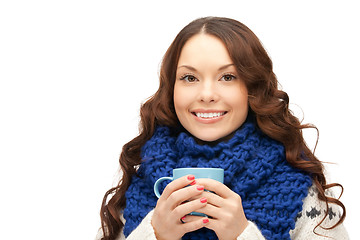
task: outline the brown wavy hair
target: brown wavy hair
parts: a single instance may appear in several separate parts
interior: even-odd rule
[[[157,92],[142,105],[140,111],[140,131],[139,135],[123,146],[119,161],[123,174],[119,184],[106,192],[102,202],[101,211],[102,230],[104,234],[102,239],[109,240],[115,239],[121,231],[124,225],[119,216],[126,205],[125,193],[131,183],[132,176],[136,173],[137,166],[141,163],[140,151],[145,142],[150,139],[158,125],[164,125],[172,127],[180,126],[174,109],[173,96],[177,64],[183,46],[193,36],[200,33],[208,34],[218,37],[225,45],[241,79],[245,82],[249,95],[249,110],[255,117],[258,127],[268,136],[282,143],[285,147],[287,161],[294,167],[302,170],[310,174],[319,193],[318,198],[326,203],[326,214],[317,227],[324,221],[329,209],[329,203],[337,204],[343,209],[343,213],[339,221],[329,229],[334,228],[343,222],[346,215],[345,206],[337,199],[325,195],[325,190],[334,186],[340,186],[343,191],[341,184],[327,184],[324,174],[323,164],[318,160],[306,144],[301,131],[307,128],[314,128],[318,132],[315,126],[308,124],[302,124],[292,113],[289,109],[289,98],[286,92],[278,89],[278,82],[273,70],[272,62],[262,44],[253,32],[243,24],[233,19],[214,17],[207,17],[198,19],[190,23],[180,31],[168,49],[163,58],[160,71],[160,84]]]

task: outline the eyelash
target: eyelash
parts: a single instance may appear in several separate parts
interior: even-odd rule
[[[234,80],[238,78],[234,75],[230,73],[225,73],[227,74],[222,75],[221,79],[222,79],[227,76],[228,78],[229,76],[233,79],[231,80]]]
[[[181,80],[185,80],[188,82],[190,82],[188,79],[187,81],[186,78],[191,77],[192,77],[196,80],[197,79],[194,75],[190,74],[185,74],[181,76],[180,79]]]
[[[185,74],[181,76],[180,79],[181,80],[186,80],[188,83],[189,82],[193,82],[195,81],[191,81],[187,80],[186,79],[186,78],[191,77],[193,77],[195,80],[196,82],[197,78],[192,74]],[[232,79],[230,80],[234,80],[238,78],[234,75],[230,73],[225,73],[227,74],[223,74],[220,79],[223,79],[225,77],[229,77],[229,75]],[[227,82],[229,81],[223,80]]]

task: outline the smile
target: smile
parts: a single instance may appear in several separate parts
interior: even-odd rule
[[[226,114],[227,112],[225,111],[223,112],[192,112],[192,114],[199,118],[209,119],[216,118],[217,118]]]

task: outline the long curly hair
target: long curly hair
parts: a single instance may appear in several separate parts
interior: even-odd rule
[[[346,215],[345,206],[337,199],[325,195],[325,190],[334,186],[339,186],[343,189],[340,184],[327,184],[323,165],[308,147],[303,137],[302,130],[308,128],[314,128],[318,132],[315,126],[308,124],[302,124],[292,113],[289,109],[289,98],[286,92],[278,89],[278,82],[273,70],[272,62],[262,44],[253,32],[243,24],[233,19],[214,17],[208,17],[195,20],[182,29],[178,34],[168,49],[163,58],[160,71],[160,84],[157,92],[142,105],[140,111],[140,131],[139,135],[123,146],[119,161],[122,171],[122,178],[117,186],[112,188],[105,193],[100,212],[102,224],[103,240],[114,240],[121,231],[124,225],[119,215],[126,204],[125,193],[131,183],[132,176],[136,173],[137,167],[141,162],[140,151],[145,142],[150,139],[158,125],[164,125],[172,127],[180,126],[174,108],[173,96],[177,64],[181,51],[185,43],[193,36],[200,33],[209,34],[219,38],[224,43],[241,79],[245,82],[249,95],[249,110],[255,117],[258,127],[268,136],[282,143],[285,147],[287,161],[294,167],[309,173],[319,193],[318,198],[325,202],[327,207],[326,213],[329,211],[329,203],[337,204],[344,210],[340,219],[331,229],[342,223]],[[318,226],[325,220],[326,214]]]

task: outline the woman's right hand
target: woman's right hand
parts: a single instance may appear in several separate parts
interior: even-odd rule
[[[182,223],[181,220],[184,216],[207,205],[207,199],[204,198],[186,201],[201,194],[204,190],[204,186],[197,185],[193,175],[187,175],[171,182],[166,187],[158,201],[153,214],[151,222],[155,232],[156,238],[159,240],[167,239],[165,240],[178,240],[185,234],[188,232],[192,232],[205,226],[209,221],[206,217],[187,223]]]

